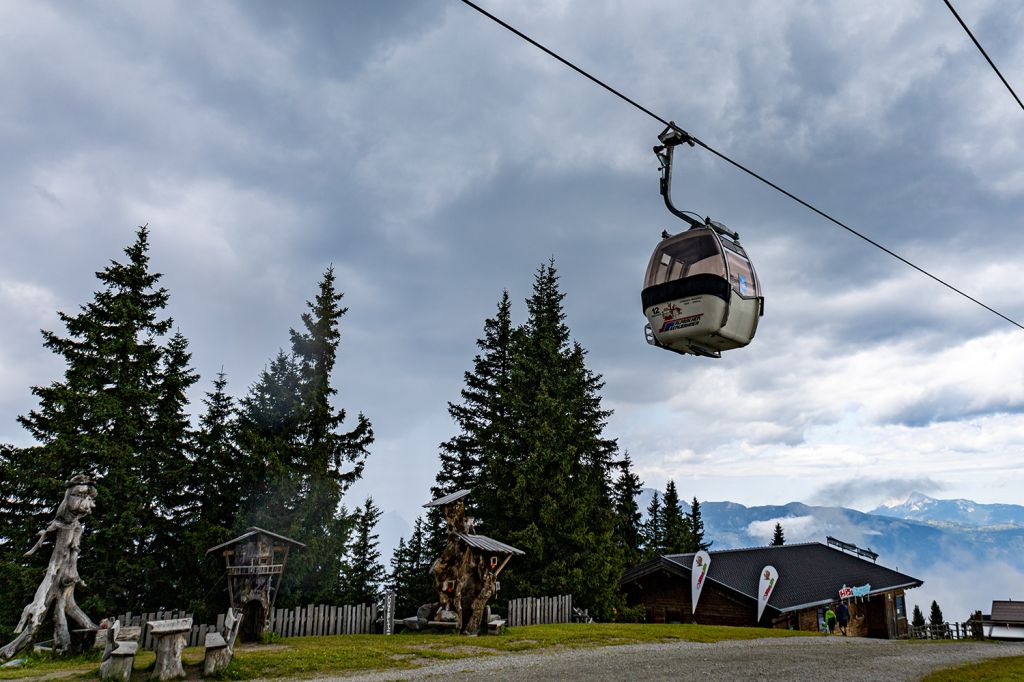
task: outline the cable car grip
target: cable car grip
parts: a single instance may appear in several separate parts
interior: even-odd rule
[[[662,144],[654,147],[653,150],[661,165],[660,192],[664,198],[666,206],[672,214],[688,223],[692,228],[703,227],[709,227],[720,233],[728,236],[734,240],[738,240],[739,234],[727,228],[722,224],[707,218],[702,222],[688,215],[674,206],[671,196],[672,161],[675,147],[682,144],[695,145],[695,139],[671,121],[658,137]]]
[[[690,135],[671,122],[658,137],[662,144],[654,147],[653,150],[659,160],[661,173],[660,186],[660,192],[663,197],[667,208],[672,214],[688,223],[692,227],[699,227],[704,226],[701,222],[687,215],[675,207],[671,198],[671,186],[672,166],[674,147],[683,144],[694,145],[694,140]]]

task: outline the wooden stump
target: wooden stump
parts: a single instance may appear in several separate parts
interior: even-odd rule
[[[0,649],[0,659],[10,658],[35,641],[43,627],[48,613],[53,613],[54,629],[53,649],[65,653],[71,648],[71,637],[68,625],[69,617],[83,628],[93,629],[97,627],[77,605],[74,596],[74,587],[84,583],[79,576],[77,566],[83,529],[80,519],[90,513],[95,503],[96,490],[88,476],[76,475],[68,482],[65,496],[58,508],[54,519],[39,535],[37,542],[25,555],[30,556],[48,539],[53,541],[53,548],[46,572],[36,591],[32,602],[24,607],[21,617],[14,631],[18,636],[11,642]]]

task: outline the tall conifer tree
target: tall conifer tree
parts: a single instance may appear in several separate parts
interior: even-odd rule
[[[641,515],[637,500],[642,489],[642,483],[637,475],[633,472],[631,459],[627,451],[618,465],[620,471],[615,483],[613,491],[616,521],[615,532],[617,542],[622,552],[625,567],[631,567],[640,561],[642,540]]]
[[[192,467],[185,481],[190,501],[183,514],[181,525],[189,549],[176,558],[182,567],[183,576],[182,599],[197,619],[212,618],[222,609],[227,597],[226,585],[223,580],[223,563],[205,553],[207,549],[225,542],[233,536],[244,493],[252,484],[253,465],[236,445],[237,419],[234,400],[226,391],[228,381],[222,369],[202,401],[205,409],[199,420],[199,427],[194,436]]]
[[[705,551],[709,550],[713,543],[705,541],[705,533],[699,501],[694,495],[691,503],[686,526],[690,534],[688,552]]]
[[[692,534],[688,526],[688,520],[682,509],[677,489],[673,480],[669,480],[667,484],[663,499],[663,504],[664,552],[668,554],[686,553],[692,551]]]
[[[407,544],[403,537],[390,562],[391,568],[389,587],[396,595],[396,613],[400,618],[414,614],[422,604],[435,602],[437,598],[433,590],[432,579],[429,570],[435,556],[430,553],[424,529],[424,522],[422,516],[415,520],[413,531]]]
[[[509,440],[503,437],[509,428],[508,386],[511,362],[511,303],[506,290],[498,304],[496,315],[484,322],[484,336],[476,341],[480,352],[474,357],[472,370],[465,372],[461,403],[448,403],[449,413],[459,429],[459,433],[441,445],[440,466],[431,491],[435,499],[462,489],[471,489],[474,494],[465,499],[469,516],[477,516],[480,503],[495,496],[497,487],[494,479],[481,479],[481,466],[485,454],[502,459],[512,456],[513,451],[508,448]],[[428,510],[428,546],[435,555],[442,551],[447,535],[445,523],[439,509],[435,507]]]
[[[330,405],[337,391],[330,382],[340,343],[340,319],[348,310],[339,304],[343,295],[336,290],[333,268],[328,268],[320,282],[318,294],[301,317],[302,329],[291,331],[292,354],[280,352],[243,400],[239,423],[239,445],[261,465],[262,479],[248,502],[248,523],[269,529],[305,543],[306,547],[289,561],[289,570],[283,581],[279,601],[288,604],[340,600],[337,591],[351,520],[340,505],[345,492],[360,476],[374,435],[369,420],[360,413],[351,432],[339,432],[347,413]]]
[[[97,475],[97,508],[87,524],[80,569],[89,587],[78,599],[87,612],[111,613],[121,609],[170,606],[174,577],[159,558],[177,544],[172,521],[178,509],[177,476],[187,468],[188,419],[184,412],[184,391],[197,379],[188,367],[187,341],[179,333],[165,347],[160,340],[171,330],[172,320],[161,315],[169,294],[157,285],[161,276],[149,270],[148,227],[139,227],[134,243],[125,249],[126,262],[113,261],[96,275],[103,286],[77,314],[58,313],[68,336],[44,330],[44,346],[63,358],[66,368],[63,380],[32,388],[40,406],[18,419],[40,445],[19,451],[19,478],[30,480],[11,494],[28,502],[33,509],[18,522],[37,531],[47,511],[62,499],[65,481],[75,472],[88,472]],[[21,538],[28,527],[14,534]]]
[[[340,593],[339,600],[346,604],[369,604],[377,602],[387,579],[386,573],[381,561],[381,555],[379,549],[379,536],[376,531],[377,524],[382,514],[381,510],[374,504],[372,498],[367,498],[362,506],[355,514],[355,522],[352,541],[341,578]]]
[[[653,559],[665,552],[665,544],[664,517],[662,504],[658,491],[654,492],[646,510],[647,518],[642,527],[643,539],[643,557],[644,561]]]
[[[611,472],[617,447],[614,441],[603,438],[602,432],[609,413],[600,406],[601,378],[586,368],[584,348],[570,340],[554,261],[538,268],[531,296],[527,299],[528,321],[512,333],[508,389],[504,394],[509,420],[497,427],[497,443],[483,452],[480,480],[490,494],[477,500],[486,532],[526,551],[526,557],[518,558],[503,574],[503,587],[508,586],[507,596],[572,593],[577,603],[589,606],[598,614],[609,613],[616,601],[616,586],[622,570],[622,556],[615,542]]]

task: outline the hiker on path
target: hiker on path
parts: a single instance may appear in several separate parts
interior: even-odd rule
[[[836,609],[836,613],[838,626],[841,631],[843,636],[847,636],[847,629],[850,614],[847,606],[844,602],[840,602]]]
[[[827,608],[825,614],[825,619],[827,627],[827,634],[834,634],[837,621],[836,613],[834,612],[831,603]]]

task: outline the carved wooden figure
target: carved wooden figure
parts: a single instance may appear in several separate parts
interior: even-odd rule
[[[521,550],[476,533],[473,523],[466,515],[463,499],[470,493],[466,489],[427,503],[424,507],[441,507],[448,529],[446,546],[431,568],[435,590],[438,595],[439,607],[434,617],[434,621],[451,622],[462,634],[473,635],[479,630],[487,602],[495,595],[498,575],[512,556],[525,554]]]
[[[77,474],[68,482],[64,498],[57,510],[54,518],[45,529],[39,532],[37,542],[25,555],[30,556],[48,540],[53,541],[53,548],[46,572],[35,593],[33,601],[25,607],[14,631],[18,636],[0,651],[0,659],[10,658],[35,641],[46,620],[47,614],[52,611],[54,623],[54,651],[67,652],[72,644],[68,624],[68,616],[83,628],[96,629],[96,625],[76,604],[74,596],[75,586],[85,584],[79,576],[77,565],[83,528],[81,519],[93,510],[97,491],[91,478],[83,474]]]

